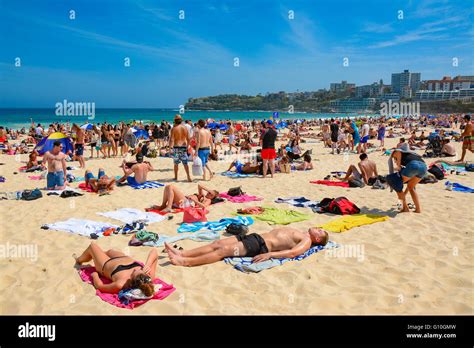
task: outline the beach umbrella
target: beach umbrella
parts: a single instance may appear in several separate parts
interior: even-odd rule
[[[228,126],[225,124],[220,124],[219,127],[220,130],[224,131],[228,129]]]
[[[214,122],[210,122],[212,123],[208,123],[208,125],[207,125],[209,129],[214,129],[218,127],[218,123]]]
[[[47,151],[51,151],[53,149],[54,145],[53,145],[55,141],[60,141],[63,146],[62,152],[66,153],[73,150],[73,146],[72,142],[70,138],[64,134],[60,132],[56,132],[49,135],[49,136],[45,137],[36,145],[35,149],[42,157]]]
[[[88,123],[83,125],[79,128],[86,130],[92,130],[93,128],[93,124]]]

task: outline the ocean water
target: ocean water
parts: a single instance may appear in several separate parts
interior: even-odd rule
[[[158,123],[164,120],[172,122],[174,117],[180,111],[177,109],[96,109],[94,119],[89,119],[87,115],[83,116],[59,116],[55,114],[55,109],[12,109],[0,108],[0,126],[16,129],[31,126],[32,120],[36,124],[48,125],[55,122],[67,123],[66,122],[81,124],[90,123],[101,123],[106,122],[114,124],[121,121],[130,122],[134,120],[149,123],[153,122]],[[211,118],[217,120],[257,120],[268,119],[273,113],[269,111],[213,111],[185,111],[181,116],[185,119],[189,119],[194,121]],[[320,118],[343,117],[357,116],[356,114],[316,113],[283,113],[279,112],[278,119],[305,119]]]

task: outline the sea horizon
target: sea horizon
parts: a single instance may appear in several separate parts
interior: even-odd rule
[[[180,113],[178,108],[96,108],[94,118],[90,118],[86,115],[74,116],[60,116],[55,114],[55,108],[30,108],[0,108],[0,126],[16,129],[30,127],[32,120],[35,124],[39,123],[43,125],[57,122],[85,124],[86,123],[111,123],[139,121],[146,123],[159,123],[163,121],[171,122],[176,114]],[[295,112],[291,113],[278,111],[250,110],[246,111],[224,110],[186,110],[181,114],[184,119],[189,119],[194,122],[200,119],[206,119],[244,121],[263,119],[267,119],[273,117],[274,112],[278,112],[278,116],[273,119],[307,119],[341,117],[353,117],[362,115],[355,113],[339,113]]]

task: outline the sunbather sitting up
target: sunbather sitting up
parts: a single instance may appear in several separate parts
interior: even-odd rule
[[[137,163],[134,164],[129,168],[125,162],[122,163],[122,168],[124,172],[124,176],[117,181],[120,183],[127,181],[129,185],[136,185],[145,183],[147,180],[147,174],[151,171],[153,171],[153,168],[150,162],[144,162],[143,157],[139,152],[136,156]],[[134,176],[131,175],[134,174]]]
[[[148,209],[153,209],[160,210],[164,212],[173,212],[173,209],[181,209],[190,207],[194,206],[196,207],[205,208],[211,205],[214,199],[218,197],[219,193],[217,190],[212,190],[198,183],[198,193],[193,195],[185,196],[183,192],[176,186],[172,184],[167,184],[164,189],[163,198],[162,204],[159,206],[155,205]]]
[[[114,188],[115,182],[115,178],[111,178],[106,175],[104,169],[100,168],[98,172],[98,178],[95,178],[90,170],[86,170],[85,175],[85,180],[86,186],[90,187],[93,191],[102,194],[106,194]]]
[[[112,249],[105,252],[93,241],[88,248],[78,257],[73,253],[76,264],[80,265],[86,262],[93,261],[96,272],[92,273],[93,283],[94,287],[99,290],[106,293],[119,293],[122,289],[139,288],[147,296],[152,296],[154,292],[153,279],[154,281],[158,257],[155,249],[151,250],[144,266],[122,252]],[[98,275],[105,277],[113,282],[108,284],[104,284]]]
[[[235,236],[219,240],[205,246],[196,248],[191,250],[180,251],[173,248],[165,243],[166,250],[172,264],[183,266],[195,266],[217,262],[227,257],[252,257],[254,262],[259,262],[273,258],[292,258],[300,255],[307,251],[313,245],[326,245],[328,241],[328,233],[320,228],[309,228],[306,233],[289,227],[281,227],[260,235],[255,233],[243,236]]]

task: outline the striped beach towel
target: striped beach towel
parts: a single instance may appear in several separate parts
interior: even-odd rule
[[[256,263],[252,263],[252,257],[240,257],[226,258],[224,259],[225,263],[232,265],[236,269],[242,272],[247,273],[251,272],[255,273],[278,266],[280,266],[284,263],[290,261],[300,261],[313,254],[326,249],[340,247],[337,244],[329,240],[325,246],[318,245],[314,246],[309,249],[303,254],[293,258],[271,258],[271,259]]]
[[[128,185],[135,189],[150,189],[157,188],[165,186],[165,185],[160,183],[156,181],[148,181],[144,183],[136,185]]]

